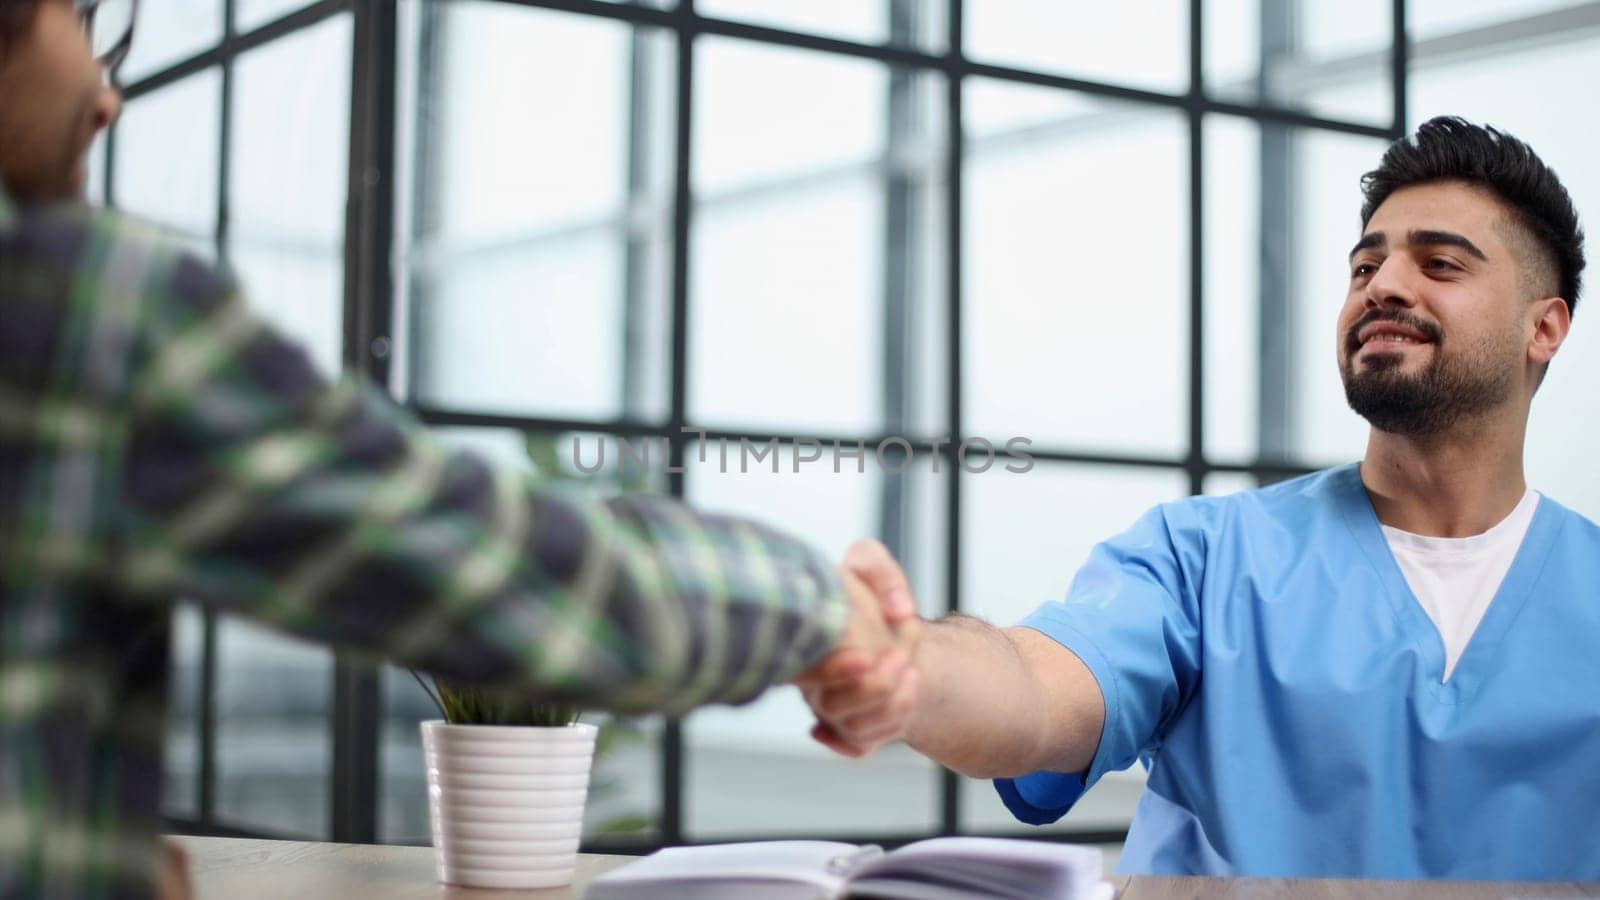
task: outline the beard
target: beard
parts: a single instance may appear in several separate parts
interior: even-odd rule
[[[1384,310],[1365,315],[1349,330],[1341,362],[1341,374],[1349,407],[1379,430],[1408,437],[1424,437],[1442,434],[1458,424],[1506,402],[1513,392],[1513,348],[1510,342],[1488,337],[1454,354],[1437,327],[1396,310]],[[1378,353],[1366,359],[1361,372],[1355,372],[1355,358],[1361,347],[1356,336],[1360,329],[1375,321],[1395,321],[1429,336],[1432,358],[1420,371],[1409,373],[1401,370],[1404,360],[1400,353]]]

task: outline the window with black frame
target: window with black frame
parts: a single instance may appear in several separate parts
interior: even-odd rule
[[[1157,0],[1095,6],[1004,0],[602,2],[598,0],[164,0],[146,5],[125,67],[126,113],[94,155],[93,197],[166,224],[182,242],[237,269],[253,302],[331,373],[353,365],[375,373],[446,442],[601,490],[654,490],[769,520],[836,552],[858,535],[880,536],[906,560],[926,616],[958,609],[1006,623],[1062,592],[1089,548],[1153,504],[1197,492],[1227,492],[1360,456],[1366,428],[1344,407],[1329,338],[1358,209],[1357,179],[1409,122],[1447,110],[1519,125],[1568,179],[1581,209],[1600,203],[1600,183],[1584,178],[1573,123],[1519,110],[1515,84],[1591,83],[1600,4]],[[424,843],[426,808],[416,723],[433,712],[408,672],[354,670],[331,653],[181,604],[177,620],[167,809],[184,830]],[[900,746],[859,764],[837,760],[806,737],[810,719],[793,691],[778,690],[747,707],[611,723],[587,833],[594,848],[791,835],[897,842],[941,832],[1020,832],[987,784],[953,777]],[[1106,778],[1048,836],[1119,841],[1143,783],[1137,771]],[[1600,499],[1582,473],[1600,438],[1588,425],[1575,441],[1531,440],[1532,473],[1594,515]],[[1030,472],[963,465],[962,441],[1030,439]],[[577,463],[627,440],[658,448],[649,465],[587,472]],[[1597,355],[1581,353],[1549,391],[1572,399]],[[873,448],[898,436],[912,446],[911,459],[879,459]]]

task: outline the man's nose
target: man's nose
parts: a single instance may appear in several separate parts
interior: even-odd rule
[[[94,126],[97,132],[108,128],[116,119],[120,113],[122,102],[121,92],[115,87],[110,85],[103,85],[96,96],[94,106]]]
[[[1366,307],[1375,308],[1388,305],[1397,305],[1409,307],[1415,305],[1415,297],[1403,258],[1395,256],[1384,261],[1367,285]]]

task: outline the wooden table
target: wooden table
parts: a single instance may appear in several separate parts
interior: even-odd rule
[[[590,879],[637,857],[581,854],[573,886],[540,890],[495,890],[464,888],[437,882],[432,847],[366,845],[183,836],[176,838],[188,851],[196,900],[358,900],[362,898],[481,900],[520,900],[527,897],[543,900],[578,900]]]
[[[545,890],[478,890],[442,885],[436,881],[431,847],[380,846],[217,838],[181,837],[179,841],[189,850],[196,896],[201,900],[264,900],[291,897],[301,900],[355,900],[359,898],[439,898],[483,900],[578,900],[589,880],[635,857],[584,854],[580,857],[576,881],[571,887]],[[1581,898],[1600,900],[1600,884],[1377,881],[1299,879],[1119,877],[1113,879],[1118,886],[1118,900],[1190,900],[1194,898],[1329,900],[1376,898],[1383,900],[1475,900]]]

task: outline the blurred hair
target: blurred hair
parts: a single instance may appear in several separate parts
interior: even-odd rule
[[[1520,260],[1525,269],[1540,274],[1552,269],[1558,295],[1566,301],[1570,312],[1575,313],[1585,261],[1582,232],[1572,200],[1556,175],[1525,142],[1492,127],[1475,125],[1459,117],[1441,115],[1421,125],[1415,134],[1396,141],[1388,147],[1377,169],[1362,175],[1361,184],[1365,199],[1360,218],[1364,229],[1379,206],[1396,190],[1415,185],[1455,179],[1488,189],[1511,210],[1514,226],[1522,228],[1534,241],[1533,247],[1542,259]]]
[[[27,27],[40,0],[0,0],[0,36],[11,36]]]
[[[40,0],[0,0],[0,53],[5,53],[13,40],[27,29],[31,22]]]

